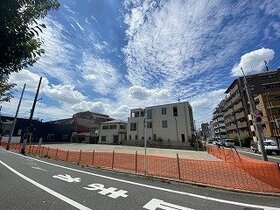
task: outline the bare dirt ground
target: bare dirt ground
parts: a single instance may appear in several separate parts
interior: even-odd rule
[[[115,152],[124,153],[134,153],[137,151],[138,154],[144,154],[144,147],[139,147],[120,145],[111,145],[93,144],[71,143],[67,144],[63,143],[65,144],[46,144],[42,146],[53,148],[57,148],[61,150],[78,151],[82,150],[83,151],[93,151],[93,150],[101,152],[111,152],[114,150]],[[172,149],[151,148],[147,148],[147,155],[152,155],[168,157],[174,157],[178,154],[180,158],[194,159],[199,160],[211,160],[218,161],[220,160],[205,151],[180,150]]]

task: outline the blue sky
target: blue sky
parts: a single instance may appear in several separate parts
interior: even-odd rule
[[[34,117],[45,121],[70,117],[76,112],[88,110],[107,114],[118,119],[127,119],[131,108],[142,107],[166,103],[175,102],[179,99],[183,101],[189,101],[193,107],[196,124],[210,120],[214,108],[224,96],[224,91],[236,77],[240,75],[240,66],[244,69],[247,75],[264,70],[264,59],[268,62],[269,68],[274,69],[280,66],[280,0],[226,0],[201,0],[191,1],[169,0],[154,1],[150,0],[127,0],[123,1],[111,0],[61,0],[61,8],[57,11],[53,11],[42,21],[48,26],[42,35],[44,41],[43,48],[47,51],[34,66],[23,70],[19,73],[11,75],[10,81],[19,84],[14,90],[15,98],[9,103],[3,103],[2,113],[14,115],[16,107],[23,84],[27,83],[27,89],[19,115],[28,118],[39,77],[43,77],[40,95],[43,99],[38,103]]]

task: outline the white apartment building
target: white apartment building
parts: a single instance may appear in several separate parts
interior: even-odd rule
[[[121,144],[126,140],[127,130],[127,122],[122,121],[118,120],[112,120],[114,121],[102,122],[101,124],[99,134],[99,142],[97,143],[106,144]]]
[[[176,103],[154,106],[144,108],[146,109],[139,108],[131,110],[131,114],[128,120],[128,126],[127,131],[128,141],[140,141],[144,140],[145,129],[144,128],[144,117],[146,112],[146,123],[147,127],[146,132],[147,141],[156,141],[169,142],[177,144],[187,144],[189,138],[193,133],[194,129],[193,116],[192,108],[188,102],[180,102]]]

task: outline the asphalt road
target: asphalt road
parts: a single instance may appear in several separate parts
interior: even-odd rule
[[[28,209],[32,210],[45,209],[115,209],[113,210],[122,209],[179,210],[200,209],[280,209],[280,196],[271,196],[257,195],[227,191],[178,183],[174,182],[168,183],[153,179],[98,169],[88,168],[53,160],[42,158],[36,158],[25,156],[4,150],[0,148],[0,209]]]
[[[251,148],[242,148],[244,149],[237,148],[237,151],[243,155],[248,157],[260,160],[262,160],[262,155],[259,153],[254,153],[254,152],[249,149]],[[280,164],[280,156],[275,154],[273,155],[267,155],[268,157],[268,161],[273,162]]]

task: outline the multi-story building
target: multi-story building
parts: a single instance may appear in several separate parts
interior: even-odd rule
[[[201,126],[201,137],[204,139],[206,139],[210,137],[210,134],[209,123],[202,123]]]
[[[242,77],[237,78],[239,79],[235,79],[225,92],[227,95],[225,102],[225,106],[224,113],[225,123],[228,137],[233,138],[239,135],[240,135],[240,138],[252,137],[252,133],[250,129],[250,125],[251,123],[248,119],[248,115],[250,112],[247,95],[245,91],[244,78]],[[258,94],[264,94],[271,91],[280,90],[280,69],[279,69],[275,71],[269,71],[251,75],[246,76],[247,84],[248,82],[248,87],[255,98]]]
[[[127,130],[126,131],[127,126],[127,122],[122,121],[118,120],[112,120],[114,121],[102,122],[101,125],[99,133],[99,143],[106,144],[121,144],[126,140]]]
[[[262,123],[263,127],[264,135],[267,138],[273,138],[275,139],[280,137],[280,90],[272,91],[274,90],[258,95],[255,98],[257,109],[261,111],[262,115]]]
[[[143,142],[145,135],[145,129],[147,141],[154,141],[167,142],[176,144],[180,143],[187,144],[189,138],[193,133],[194,129],[193,116],[192,108],[188,102],[179,102],[177,103],[167,104],[163,105],[147,107],[144,109],[140,108],[131,110],[131,114],[128,120],[128,127],[127,131],[128,141],[138,141]],[[147,127],[148,128],[144,129],[144,121]]]
[[[224,112],[225,100],[222,100],[217,106],[214,111],[213,114],[213,119],[212,117],[213,122],[214,136],[214,138],[226,138],[227,136],[225,123],[224,116]]]

